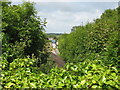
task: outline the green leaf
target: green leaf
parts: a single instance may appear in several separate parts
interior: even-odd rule
[[[81,85],[84,85],[86,82],[86,80],[82,80],[81,83]]]
[[[93,85],[92,88],[97,88],[98,86],[97,85]]]
[[[5,88],[11,88],[9,87],[16,85],[14,83],[10,82],[6,84]]]
[[[106,83],[104,82],[106,82],[106,77],[104,75],[102,78],[102,82]]]
[[[36,88],[36,82],[31,82],[30,85],[31,88]]]

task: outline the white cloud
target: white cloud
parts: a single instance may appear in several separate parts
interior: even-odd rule
[[[42,3],[40,2],[35,5],[37,6],[35,6],[38,12],[38,16],[40,16],[43,20],[43,18],[47,18],[47,23],[48,21],[47,25],[46,32],[62,32],[62,33],[66,32],[70,32],[70,31],[73,26],[84,25],[88,22],[92,22],[94,19],[99,18],[102,13],[108,8],[113,8],[115,7],[117,3],[44,3],[46,2]]]
[[[76,26],[84,24],[84,26],[87,22],[91,22],[94,20],[92,19],[99,18],[101,13],[102,13],[101,10],[96,10],[93,12],[74,12],[76,13],[70,12],[66,12],[58,10],[55,11],[51,12],[44,12],[42,11],[38,13],[39,16],[47,18],[47,22],[48,22],[46,30],[48,32],[70,32],[71,28],[74,26]]]
[[[46,31],[49,32],[61,32],[59,33],[66,32],[70,32],[70,29],[68,29],[70,22],[71,21],[73,20],[71,19],[67,16],[71,16],[67,13],[65,13],[58,10],[59,11],[54,12],[50,12],[46,14],[43,12],[39,12],[38,14],[39,16],[47,18],[47,23],[48,21]]]

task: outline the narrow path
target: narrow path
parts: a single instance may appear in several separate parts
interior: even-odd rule
[[[52,61],[54,61],[55,64],[59,67],[63,67],[65,64],[65,62],[63,58],[59,56],[59,51],[56,45],[56,44],[55,44],[51,42],[49,42],[47,46],[49,47],[48,50],[49,51],[51,52],[50,57]],[[58,45],[59,44],[57,44],[57,45]]]
[[[59,52],[58,49],[56,49],[51,52],[51,57],[52,59],[58,67],[63,67],[65,63],[65,61],[59,56],[58,55]]]

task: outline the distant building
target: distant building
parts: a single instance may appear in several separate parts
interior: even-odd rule
[[[55,48],[56,48],[56,40],[53,39],[52,42],[52,47]]]
[[[51,40],[51,44],[49,44],[53,47],[51,48],[56,48],[57,44],[56,46],[57,41],[53,38],[48,38],[48,40]]]

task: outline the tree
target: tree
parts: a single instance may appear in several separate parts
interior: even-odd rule
[[[59,41],[59,50],[62,57],[68,62],[79,62],[83,61],[87,59],[93,60],[98,59],[103,60],[105,63],[106,64],[114,63],[115,66],[117,64],[119,60],[118,59],[118,54],[119,40],[118,36],[119,24],[118,17],[119,17],[118,13],[119,9],[112,9],[114,10],[108,9],[103,13],[99,19],[94,20],[94,22],[93,23],[89,23],[84,26],[74,26],[72,32],[64,37],[62,35]]]
[[[42,62],[46,62],[46,58],[47,56],[46,54],[42,52],[45,44],[46,42],[46,35],[44,33],[44,29],[46,25],[46,20],[45,18],[43,22],[37,15],[37,12],[34,7],[34,3],[26,2],[22,3],[24,4],[18,5],[13,5],[3,4],[3,8],[2,13],[3,13],[2,24],[3,44],[2,45],[3,49],[2,50],[4,59],[7,59],[10,64],[14,59],[19,58],[23,58],[28,56],[29,55],[31,57],[33,53],[35,57],[38,58],[39,58],[39,64],[41,59],[44,61]],[[46,55],[46,57],[42,57]]]

